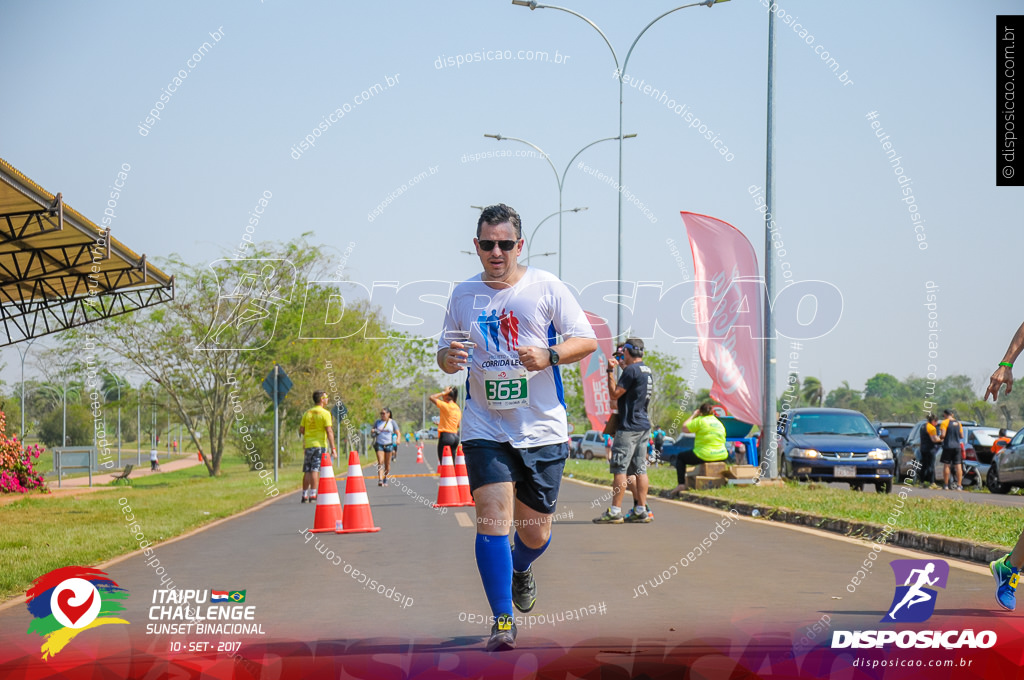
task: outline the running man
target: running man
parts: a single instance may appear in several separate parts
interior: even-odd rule
[[[918,574],[916,582],[910,588],[906,593],[903,599],[889,612],[888,617],[895,620],[894,613],[906,604],[908,609],[916,604],[930,600],[932,596],[922,590],[923,586],[928,585],[934,585],[939,579],[938,575],[933,579],[928,578],[935,568],[934,563],[929,562],[924,569],[917,569],[911,570],[904,585],[909,585],[915,574]]]
[[[1011,611],[1015,609],[1016,599],[1015,594],[1021,569],[1024,568],[1024,534],[1021,533],[1011,553],[990,563],[990,569],[996,581],[996,600],[1001,607]],[[1022,323],[1011,340],[1010,344],[1002,360],[990,379],[990,383],[984,396],[986,402],[990,394],[996,402],[1001,386],[1006,385],[1005,394],[1010,394],[1013,383],[1012,367],[1014,362],[1024,349],[1024,323]]]
[[[494,619],[487,651],[514,649],[517,632],[512,607],[528,613],[535,604],[537,590],[531,565],[550,545],[552,516],[555,511],[563,467],[568,456],[568,432],[558,364],[575,363],[598,348],[595,335],[581,307],[565,285],[552,274],[517,264],[523,245],[520,216],[511,208],[501,203],[481,211],[474,241],[484,272],[458,285],[451,295],[437,355],[437,364],[449,375],[468,367],[468,389],[463,422],[463,445],[471,490],[476,504],[477,528],[475,554],[483,585]],[[477,321],[481,304],[491,309],[503,309],[518,325],[518,349],[513,351],[492,332],[498,324],[482,327]],[[450,340],[455,331],[470,331],[470,340],[477,345],[470,366],[465,364],[469,356],[461,342]],[[514,549],[510,549],[508,535],[514,522]],[[482,342],[490,332],[491,347]],[[556,344],[557,334],[565,339]]]
[[[332,459],[335,457],[336,453],[331,414],[326,408],[328,401],[328,393],[318,390],[312,396],[314,406],[302,416],[299,432],[304,442],[303,487],[301,503],[312,502],[317,499],[318,474],[322,459],[322,454],[329,449]]]

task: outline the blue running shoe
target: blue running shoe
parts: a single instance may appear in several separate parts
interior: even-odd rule
[[[990,563],[990,569],[996,581],[996,598],[999,605],[1006,610],[1014,611],[1016,600],[1015,593],[1019,578],[1020,571],[1008,564],[1008,556]]]

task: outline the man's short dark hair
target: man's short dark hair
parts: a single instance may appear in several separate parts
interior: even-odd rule
[[[713,414],[714,411],[713,406],[710,402],[705,402],[700,405],[699,410],[700,416],[705,416]]]
[[[943,412],[943,415],[946,416],[951,416],[953,415],[953,411],[949,409],[945,409]]]
[[[320,390],[316,390],[318,391],[314,391],[312,397],[314,405],[319,405],[323,397],[326,393]]]
[[[449,394],[453,402],[458,400],[458,387],[452,385],[449,390]]]
[[[929,413],[926,418],[926,422],[931,423],[933,423],[937,421],[937,416],[933,413]]]
[[[513,228],[517,240],[522,238],[521,220],[517,212],[512,208],[502,203],[486,207],[481,213],[478,222],[476,233],[477,238],[480,237],[482,226],[486,224],[493,226],[509,222]]]

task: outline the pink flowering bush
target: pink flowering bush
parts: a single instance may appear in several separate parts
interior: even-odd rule
[[[42,473],[34,471],[34,465],[44,449],[36,444],[25,449],[16,435],[8,437],[6,433],[6,415],[0,411],[0,493],[24,493],[34,490],[46,491],[46,485]]]

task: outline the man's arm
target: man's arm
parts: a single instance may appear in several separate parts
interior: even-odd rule
[[[607,375],[609,396],[612,402],[616,401],[628,391],[626,387],[620,386],[616,379],[614,370],[617,366],[616,362],[609,361],[608,367],[606,371]]]
[[[1010,394],[1013,382],[1012,368],[1007,366],[999,366],[990,378],[990,383],[984,395],[984,401],[991,395],[996,402],[1001,385],[1006,385],[1005,394]],[[1002,362],[1012,364],[1024,349],[1024,322],[1015,333],[1003,358]]]
[[[559,356],[559,365],[565,365],[577,362],[597,350],[597,340],[592,338],[566,338],[563,342],[551,347]],[[530,371],[538,371],[551,366],[550,359],[549,347],[528,346],[518,348],[520,360],[525,368]]]
[[[325,424],[326,425],[325,430],[330,447],[329,451],[333,457],[337,451],[332,424]]]

